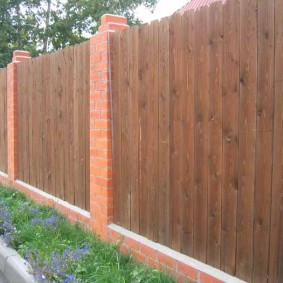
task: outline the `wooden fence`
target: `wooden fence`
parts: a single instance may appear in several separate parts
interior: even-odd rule
[[[0,171],[4,173],[7,173],[7,70],[5,69],[0,69]]]
[[[18,66],[18,125],[19,179],[31,185],[83,209],[89,210],[89,67],[89,41],[74,47],[70,47],[56,53],[23,62]]]
[[[283,2],[279,0],[230,0],[224,5],[218,3],[181,16],[177,14],[170,18],[115,33],[113,41],[113,60],[114,178],[114,220],[117,224],[250,282],[283,282],[283,144]]]

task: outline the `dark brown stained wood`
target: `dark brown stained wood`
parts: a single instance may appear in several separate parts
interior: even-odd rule
[[[219,2],[211,5],[209,9],[209,30],[208,34],[209,44],[209,113],[208,136],[208,219],[207,252],[207,263],[217,268],[220,268],[221,238],[221,222],[222,218],[221,211],[222,170],[222,125],[223,121],[222,112],[222,98],[223,96],[222,91],[223,81],[222,77],[223,41],[223,21],[222,17],[223,13],[222,8],[222,4]]]
[[[18,99],[18,129],[19,143],[18,147],[19,155],[19,178],[25,182],[82,208],[89,210],[89,82],[89,41],[78,46],[67,48],[54,54],[44,56],[21,63],[18,67]],[[76,51],[76,65],[74,55],[74,47]]]
[[[35,117],[35,102],[34,104],[35,96],[34,86],[35,76],[34,71],[29,81],[29,98],[28,96],[29,104],[29,115],[28,119],[30,124],[29,125],[29,184],[33,186],[35,186],[35,168],[36,170],[34,159],[34,150],[35,146],[34,139],[35,121],[37,117]],[[30,71],[35,69],[35,59],[31,59],[30,63]]]
[[[257,0],[240,1],[240,52],[241,56],[240,61],[240,97],[239,120],[239,174],[238,211],[237,234],[237,261],[236,276],[246,281],[252,281],[253,259],[253,224],[255,180],[255,171],[256,131],[256,104],[257,82]]]
[[[159,160],[158,143],[158,127],[159,105],[159,89],[158,74],[159,70],[158,66],[159,60],[159,56],[157,55],[159,51],[159,21],[153,21],[149,26],[149,42],[151,42],[149,52],[149,90],[147,93],[148,99],[148,135],[147,140],[148,146],[148,150],[147,154],[148,158],[148,203],[147,208],[149,213],[148,216],[148,237],[152,239],[153,241],[158,242],[158,215],[157,211],[158,207],[158,164]]]
[[[7,173],[7,156],[8,152],[7,145],[7,70],[5,69],[0,69],[0,171],[4,173]]]
[[[239,149],[238,145],[239,135],[239,126],[238,122],[239,116],[239,48],[239,40],[240,36],[239,29],[240,4],[239,0],[230,0],[223,7],[223,25],[224,29],[223,48],[223,65],[222,69],[223,73],[223,157],[222,188],[222,224],[221,257],[221,269],[230,274],[235,275],[236,269],[236,245],[237,233],[236,229],[237,221],[238,169],[238,163]]]
[[[49,139],[50,151],[47,156],[50,158],[50,166],[48,171],[48,175],[49,181],[50,186],[48,190],[51,194],[55,196],[56,194],[55,170],[56,159],[55,150],[56,145],[55,140],[55,122],[56,124],[55,115],[55,107],[56,101],[55,103],[56,85],[56,80],[57,72],[55,72],[55,69],[57,69],[57,59],[55,56],[51,56],[53,57],[50,57],[50,90],[49,88],[50,104],[48,105],[50,118],[50,122],[48,123],[47,136],[49,132]]]
[[[68,150],[66,150],[65,155],[65,159],[67,163],[65,166],[65,173],[66,199],[70,204],[75,204],[74,177],[74,150],[73,152],[74,146],[74,91],[68,93],[66,97],[66,103],[67,109],[68,125],[65,129],[65,133],[67,141],[68,146]],[[68,50],[67,59],[66,57],[68,69],[67,78],[68,89],[74,89],[74,82],[75,74],[74,69],[70,67],[74,65],[74,47],[69,47]]]
[[[145,236],[148,237],[149,212],[147,208],[149,193],[148,191],[149,187],[148,180],[149,173],[148,162],[148,158],[153,158],[148,156],[147,157],[148,147],[148,139],[149,129],[148,120],[151,113],[149,113],[149,109],[148,92],[150,92],[149,85],[149,58],[148,54],[151,47],[149,43],[149,27],[146,23],[146,25],[141,26],[139,30],[140,46],[143,46],[143,52],[139,52],[139,71],[138,69],[139,77],[139,115],[140,113],[139,124],[140,132],[139,137],[140,141],[139,156],[139,175],[140,197],[140,233]]]
[[[84,43],[84,85],[83,105],[84,112],[83,119],[83,124],[85,125],[83,128],[84,146],[82,149],[82,154],[84,157],[84,163],[85,161],[83,176],[85,180],[85,184],[83,192],[85,195],[85,210],[89,211],[90,209],[90,164],[90,154],[89,150],[90,146],[90,127],[89,123],[90,119],[89,109],[90,105],[89,99],[90,87],[89,78],[90,80],[90,40]]]
[[[123,178],[122,179],[122,189],[121,196],[123,204],[123,213],[121,216],[121,220],[124,228],[130,229],[130,212],[131,190],[130,162],[131,154],[130,150],[131,140],[130,124],[131,110],[130,100],[132,95],[129,88],[129,83],[130,79],[129,76],[130,72],[129,67],[129,34],[130,36],[129,30],[127,30],[121,34],[121,48],[122,56],[121,67],[121,71],[123,75],[122,85],[121,100],[121,110],[123,114],[121,117],[121,148],[122,160],[121,169]]]
[[[49,94],[50,90],[50,56],[43,56],[42,61],[43,59],[42,74],[41,72],[43,86],[42,93],[43,96],[42,101],[43,105],[42,110],[44,114],[42,118],[42,131],[43,129],[42,136],[42,153],[43,187],[45,192],[49,192],[50,184],[50,176],[49,172],[50,164],[50,152],[51,152],[49,147],[50,143],[50,110],[49,106],[50,96]]]
[[[139,129],[137,126],[139,121],[138,94],[138,60],[139,48],[138,27],[133,27],[135,28],[130,29],[130,37],[129,41],[130,55],[129,75],[130,79],[130,112],[131,116],[130,118],[131,148],[130,155],[131,153],[130,164],[131,183],[130,202],[130,214],[131,230],[137,233],[139,233],[139,180]]]
[[[208,44],[208,10],[206,6],[195,12],[195,46],[197,46],[195,53],[195,151],[194,155],[195,165],[195,183],[194,206],[194,257],[199,260],[205,262],[207,255],[207,211],[207,200],[208,164],[208,143],[207,139],[208,135],[208,121],[209,117],[208,106]]]
[[[253,282],[268,282],[268,276],[269,243],[270,229],[270,202],[272,178],[272,160],[273,138],[274,97],[274,0],[262,0],[258,2],[258,59],[257,74],[258,78],[256,110],[257,112],[257,131],[256,154],[256,169],[255,196],[254,219],[254,251],[253,274]]]
[[[180,15],[176,14],[170,19],[170,56],[169,60],[170,68],[170,75],[169,73],[170,84],[170,148],[171,153],[170,160],[171,166],[170,170],[171,192],[172,209],[171,214],[171,247],[176,250],[181,250],[182,235],[183,209],[182,205],[183,175],[182,177],[183,169],[183,117],[182,108],[184,101],[185,94],[182,90],[183,53],[182,44],[182,19]]]
[[[182,47],[183,51],[182,84],[182,90],[183,102],[181,106],[182,110],[183,136],[182,172],[183,178],[183,186],[181,194],[182,204],[182,229],[181,252],[188,255],[193,255],[193,226],[194,188],[194,136],[195,126],[194,119],[195,115],[194,102],[194,55],[196,46],[195,45],[195,30],[194,13],[191,11],[185,13],[182,19]]]
[[[274,115],[273,142],[273,158],[272,181],[271,208],[270,238],[269,265],[269,278],[268,282],[273,282],[278,283],[283,281],[283,239],[282,222],[283,218],[282,214],[283,176],[283,153],[282,149],[283,137],[283,78],[283,54],[282,50],[283,46],[283,23],[282,19],[283,11],[283,2],[279,0],[275,0],[275,47],[275,71],[274,75],[275,81]],[[280,220],[281,222],[281,231],[280,228]]]
[[[121,150],[121,81],[120,77],[121,59],[121,53],[120,49],[121,39],[121,32],[116,32],[113,36],[113,65],[112,80],[113,110],[113,158],[113,178],[114,190],[113,194],[114,202],[114,222],[119,225],[122,225],[120,216],[122,211],[120,201],[120,197],[122,189],[121,184],[121,165],[122,161]]]
[[[171,213],[171,208],[170,175],[170,151],[169,128],[170,93],[169,89],[169,20],[170,19],[166,18],[161,20],[159,30],[159,106],[159,170],[158,179],[159,186],[158,205],[159,233],[158,237],[160,243],[168,246],[170,245]]]

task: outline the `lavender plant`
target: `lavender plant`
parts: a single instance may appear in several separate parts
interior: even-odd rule
[[[8,209],[6,204],[2,201],[0,203],[0,232],[3,237],[5,241],[8,245],[11,243],[12,239],[13,236],[16,231],[16,229],[12,221],[12,214]]]

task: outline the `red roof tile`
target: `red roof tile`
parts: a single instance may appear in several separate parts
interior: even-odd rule
[[[176,12],[182,14],[187,11],[190,10],[196,10],[201,7],[205,6],[209,6],[211,4],[215,2],[222,1],[223,5],[227,0],[192,0]]]

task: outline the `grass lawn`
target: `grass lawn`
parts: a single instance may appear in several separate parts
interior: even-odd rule
[[[0,233],[9,245],[14,248],[24,257],[28,260],[32,267],[37,282],[62,282],[66,283],[77,282],[82,282],[86,283],[91,282],[112,283],[129,282],[134,283],[151,282],[170,283],[175,281],[159,271],[150,269],[147,267],[137,263],[129,256],[123,254],[118,251],[118,244],[109,244],[104,242],[97,238],[92,234],[83,230],[79,225],[74,225],[70,223],[53,209],[45,206],[39,206],[15,190],[3,187],[0,183]]]

